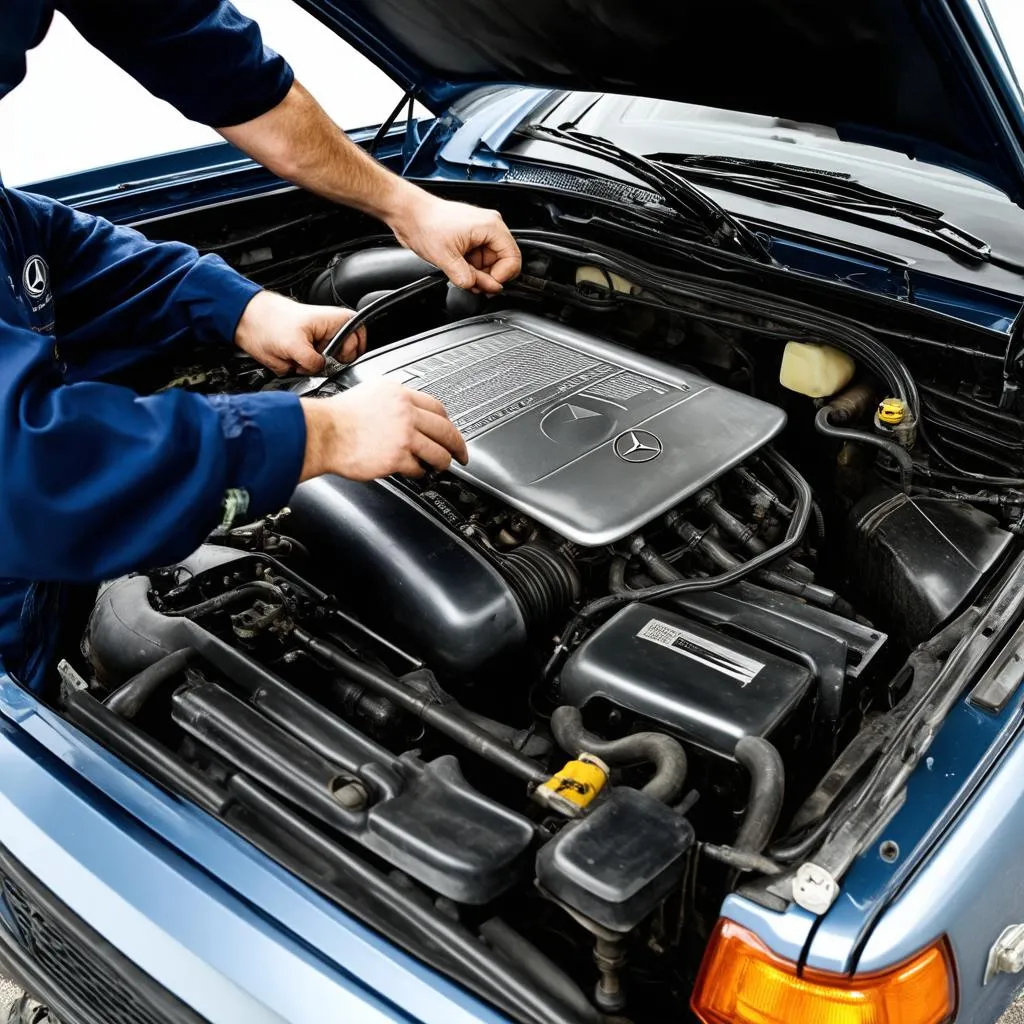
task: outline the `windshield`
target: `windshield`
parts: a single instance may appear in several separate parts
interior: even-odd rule
[[[1019,0],[987,0],[987,5],[1005,47],[1019,83],[1024,84],[1024,9]]]
[[[0,103],[0,172],[8,185],[18,186],[88,169],[222,141],[214,130],[187,120],[167,103],[155,98],[90,45],[75,30],[63,16],[58,14],[44,43],[29,54],[27,79]],[[236,6],[260,24],[266,43],[287,57],[299,78],[322,103],[337,123],[349,129],[380,123],[396,104],[400,91],[393,81],[342,39],[295,4],[273,0],[236,0]]]

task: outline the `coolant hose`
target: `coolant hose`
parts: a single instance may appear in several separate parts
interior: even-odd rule
[[[180,673],[195,656],[195,651],[190,648],[183,648],[167,655],[144,669],[113,692],[104,702],[105,706],[123,719],[130,720],[136,716],[150,698],[167,682]]]
[[[644,761],[652,763],[656,773],[641,791],[665,804],[672,804],[678,799],[686,779],[687,761],[683,748],[677,741],[666,735],[654,732],[637,733],[614,740],[606,740],[589,732],[583,727],[581,712],[575,707],[565,705],[555,709],[551,718],[552,732],[560,747],[575,757],[587,751],[611,765],[620,765]]]
[[[500,918],[495,917],[481,924],[479,930],[481,935],[493,949],[532,980],[537,987],[553,997],[582,1021],[595,1024],[604,1020],[604,1016],[591,1002],[573,978],[542,952]]]
[[[735,759],[750,773],[751,781],[747,809],[733,848],[754,853],[761,853],[767,844],[774,830],[781,812],[785,788],[785,772],[781,757],[775,747],[768,741],[760,737],[746,736],[737,742],[734,752]]]
[[[896,442],[869,432],[834,425],[830,420],[833,409],[831,405],[825,405],[818,412],[815,418],[815,426],[818,432],[830,438],[864,444],[878,448],[890,456],[898,465],[901,489],[909,495],[914,471],[914,465],[910,453]]]

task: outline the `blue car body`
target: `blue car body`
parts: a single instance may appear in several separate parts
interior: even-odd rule
[[[504,1017],[464,989],[379,936],[189,802],[170,795],[73,727],[6,676],[0,680],[0,847],[88,929],[148,976],[188,1010],[211,1022],[416,1021],[432,1024],[499,1021]],[[946,717],[907,785],[906,798],[842,881],[839,898],[821,918],[795,906],[774,913],[738,895],[729,896],[721,913],[751,929],[776,953],[799,964],[841,974],[873,973],[899,963],[943,935],[954,952],[959,989],[958,1021],[989,1024],[1004,1010],[1019,980],[1011,974],[985,980],[988,950],[1006,926],[1024,921],[1024,882],[1019,853],[1024,833],[1024,688],[994,715],[971,705],[967,690]],[[474,181],[500,189],[509,178],[508,142],[514,128],[560,98],[562,85],[501,84],[469,74],[452,80],[423,67],[360,6],[312,0],[302,4],[337,27],[436,112],[436,118],[391,128],[379,153],[392,166],[421,181]],[[901,290],[911,281],[912,301],[966,325],[1005,335],[1008,350],[1024,328],[1024,277],[1011,272],[991,281],[956,267],[902,270],[888,257],[872,260],[862,248],[807,237],[798,227],[776,224],[772,238],[792,270],[820,281],[841,281],[884,300],[908,300]],[[116,220],[137,223],[279,189],[280,183],[225,144],[36,184],[33,188]],[[993,34],[972,3],[934,0],[922,6],[945,27],[942,35],[962,70],[980,115],[975,127],[999,152],[977,175],[1002,190],[1005,216],[1021,224],[1020,251],[1024,252],[1024,215],[1012,201],[1024,202],[1024,108],[1019,87]],[[47,964],[33,961],[19,948],[9,910],[0,904],[0,957],[28,984],[47,994]],[[60,995],[67,1021],[86,1020],[87,998],[72,987]],[[896,844],[898,856],[881,856],[882,841]],[[876,142],[862,124],[849,137]],[[367,129],[352,136],[365,144],[375,133]]]

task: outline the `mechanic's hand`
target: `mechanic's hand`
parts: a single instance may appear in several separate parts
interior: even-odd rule
[[[306,453],[302,473],[303,480],[331,472],[352,480],[367,481],[397,473],[414,477],[422,476],[427,466],[440,470],[448,469],[453,457],[464,465],[468,460],[466,444],[439,401],[431,396],[384,379],[375,379],[357,385],[342,394],[330,398],[302,400],[307,429]]]
[[[330,306],[305,305],[268,290],[256,294],[245,308],[236,330],[234,343],[249,355],[279,375],[299,373],[316,374],[323,370],[325,361],[320,351],[354,314],[352,310]],[[366,340],[365,329],[361,328],[346,340],[342,352],[334,354],[341,362],[350,362],[365,350]]]
[[[388,223],[400,243],[443,271],[455,285],[467,290],[488,293],[500,293],[503,284],[520,274],[521,256],[518,246],[498,212],[438,198],[420,189],[407,193],[398,213],[390,217]]]

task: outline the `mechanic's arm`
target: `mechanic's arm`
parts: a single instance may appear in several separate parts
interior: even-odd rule
[[[286,392],[207,397],[176,390],[143,399],[127,388],[96,382],[65,383],[49,346],[28,328],[0,324],[0,535],[0,576],[35,580],[96,581],[142,567],[170,563],[192,552],[218,524],[229,525],[234,515],[260,516],[284,507],[299,479],[331,471],[363,480],[397,471],[422,472],[419,460],[446,467],[452,454],[464,460],[466,448],[437,401],[385,380],[367,383],[331,399],[299,399]]]
[[[224,136],[277,173],[313,191],[378,216],[389,224],[401,243],[444,270],[458,285],[493,292],[519,272],[521,254],[497,213],[441,200],[394,176],[349,142],[313,98],[298,84],[285,60],[264,47],[258,25],[241,15],[227,0],[169,0],[158,4],[132,0],[57,0],[57,5],[87,39],[158,96],[171,102],[186,116],[220,129]]]
[[[218,128],[223,136],[275,173],[329,199],[352,206],[387,223],[401,244],[444,271],[455,285],[492,293],[520,272],[520,251],[500,215],[495,211],[440,199],[390,172],[348,139],[301,84],[296,81],[283,101],[266,114],[238,126]]]
[[[153,243],[136,231],[78,211],[44,197],[8,189],[9,200],[37,224],[50,265],[61,360],[66,364],[65,381],[103,378],[181,342],[236,345],[278,373],[298,370],[314,374],[323,368],[319,348],[354,314],[346,309],[301,304],[264,290],[227,266],[218,256],[200,257],[195,248],[179,243]],[[364,348],[365,334],[361,332],[349,338],[339,358],[348,362]]]

